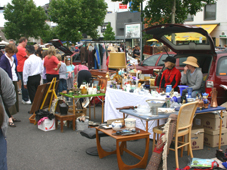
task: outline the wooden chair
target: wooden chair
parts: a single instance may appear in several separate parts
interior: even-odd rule
[[[179,111],[177,120],[175,138],[175,149],[169,148],[171,150],[175,151],[176,168],[179,168],[178,155],[178,149],[181,148],[181,158],[183,155],[183,147],[188,145],[188,156],[190,152],[191,159],[193,156],[191,144],[191,131],[194,115],[198,106],[198,102],[191,102],[193,103],[188,103],[181,106]],[[156,134],[162,135],[162,130],[161,126],[158,126],[153,128],[153,151],[155,147],[155,144]],[[185,135],[189,135],[188,136],[189,141],[187,142],[184,141],[184,137]],[[178,137],[182,137],[182,141],[178,141]],[[182,144],[180,145],[178,147],[178,144]]]

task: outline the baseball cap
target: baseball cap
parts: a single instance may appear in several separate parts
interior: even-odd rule
[[[162,61],[164,62],[168,62],[168,61],[175,64],[176,62],[176,61],[175,57],[168,56],[165,60]]]

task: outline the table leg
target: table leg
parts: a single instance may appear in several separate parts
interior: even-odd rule
[[[89,120],[91,120],[91,105],[89,101]]]
[[[118,164],[119,170],[129,169],[138,168],[143,168],[145,169],[147,165],[148,154],[149,150],[149,135],[145,138],[146,140],[146,146],[144,156],[143,156],[141,160],[140,158],[140,162],[134,165],[128,165],[123,162],[121,158],[121,153],[119,145],[119,143],[121,141],[117,140],[116,141],[116,149]],[[127,152],[132,154],[133,152],[128,151],[130,150],[124,149],[126,152],[127,150]],[[137,154],[133,154],[134,156]]]
[[[95,118],[95,109],[96,105],[95,107],[95,101],[94,104],[94,120]]]
[[[72,122],[73,130],[75,130],[75,126],[76,118],[74,117],[72,121],[74,122]]]
[[[91,120],[91,103],[89,101],[89,120]],[[95,104],[95,101],[94,102]]]
[[[148,121],[146,121],[146,132],[148,132]]]
[[[102,118],[101,122],[103,123],[104,119],[104,96],[102,96]]]
[[[100,144],[100,141],[98,133],[98,129],[96,129],[96,137],[97,149],[99,157],[99,158],[103,158],[104,157],[112,154],[116,154],[116,150],[111,152],[108,152],[104,150],[103,149]]]
[[[61,132],[63,132],[63,119],[60,120],[61,124]]]
[[[75,106],[76,108],[75,103],[75,99],[73,97],[73,114],[76,115],[76,113]]]
[[[221,147],[221,139],[222,125],[222,119],[220,119],[220,124],[219,137],[219,148],[218,146],[219,150]],[[221,109],[221,118],[223,118],[223,111]]]

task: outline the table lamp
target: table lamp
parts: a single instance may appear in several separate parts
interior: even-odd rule
[[[126,68],[126,62],[125,53],[123,52],[110,52],[109,62],[108,67],[110,68],[117,69]],[[121,83],[121,77],[118,73],[118,69],[116,72],[116,76],[115,74],[114,79],[116,79],[117,83]]]

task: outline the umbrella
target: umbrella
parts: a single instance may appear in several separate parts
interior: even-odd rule
[[[147,42],[157,41],[159,40],[157,40],[153,38],[154,39],[147,40]]]
[[[8,45],[9,43],[5,41],[2,40],[0,43],[0,45]]]

